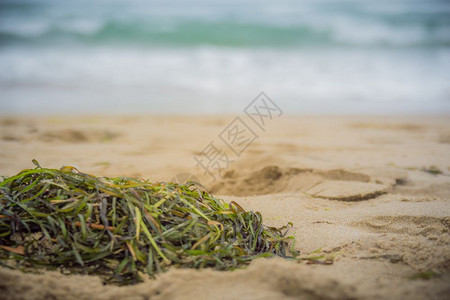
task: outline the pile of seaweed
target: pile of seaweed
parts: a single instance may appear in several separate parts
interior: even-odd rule
[[[128,284],[139,282],[145,273],[151,276],[164,271],[170,267],[199,268],[209,267],[219,270],[231,270],[247,264],[255,258],[277,255],[286,257],[291,236],[286,236],[287,226],[280,228],[263,226],[261,213],[246,211],[235,202],[228,204],[191,184],[181,185],[173,183],[153,183],[139,179],[121,177],[115,178],[99,177],[79,172],[75,167],[63,167],[59,170],[43,168],[34,160],[36,168],[25,170],[0,182],[0,264],[5,267],[21,269],[25,271],[41,268],[60,270],[65,274],[76,273],[101,275],[105,283]]]

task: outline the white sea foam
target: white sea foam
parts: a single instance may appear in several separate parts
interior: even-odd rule
[[[342,111],[362,111],[364,107],[379,108],[379,112],[389,111],[389,107],[408,103],[411,107],[405,107],[405,111],[438,111],[449,108],[450,86],[448,75],[450,68],[450,51],[436,51],[431,57],[429,52],[418,52],[404,53],[355,51],[241,50],[204,47],[195,49],[102,49],[76,49],[66,50],[42,49],[38,51],[2,51],[0,58],[0,85],[2,102],[13,103],[11,109],[55,110],[58,106],[47,107],[36,104],[44,99],[50,103],[62,103],[75,100],[78,104],[84,103],[89,107],[78,107],[79,112],[86,108],[94,109],[93,102],[98,102],[98,107],[107,108],[111,101],[133,102],[136,106],[123,109],[141,113],[141,108],[155,107],[155,102],[171,100],[176,106],[163,106],[164,112],[229,112],[238,110],[243,107],[240,103],[251,100],[262,89],[279,100],[293,112],[329,111],[330,107]],[[188,101],[195,103],[208,102],[206,106],[189,106]],[[28,104],[17,106],[20,101]]]

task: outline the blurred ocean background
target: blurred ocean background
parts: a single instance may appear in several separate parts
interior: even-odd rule
[[[303,114],[414,114],[450,112],[450,1],[383,0],[379,1],[245,1],[223,0],[185,1],[92,1],[0,0],[0,94],[1,114],[56,114],[60,113],[93,114],[111,113],[124,114],[147,113],[199,114],[206,113],[239,113],[261,90],[267,93],[285,112]]]

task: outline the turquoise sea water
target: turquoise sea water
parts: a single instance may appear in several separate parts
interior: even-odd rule
[[[199,1],[2,1],[0,5],[0,101],[2,114],[21,113],[239,113],[262,89],[285,110],[292,113],[434,113],[450,112],[450,1],[388,1],[229,1],[221,0]]]

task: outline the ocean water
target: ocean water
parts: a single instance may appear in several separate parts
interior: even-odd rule
[[[287,113],[396,114],[450,113],[450,2],[401,0],[381,1],[236,1],[232,0],[186,1],[46,1],[0,0],[0,114],[111,113],[127,114],[142,113],[238,113],[262,90],[268,95]]]

